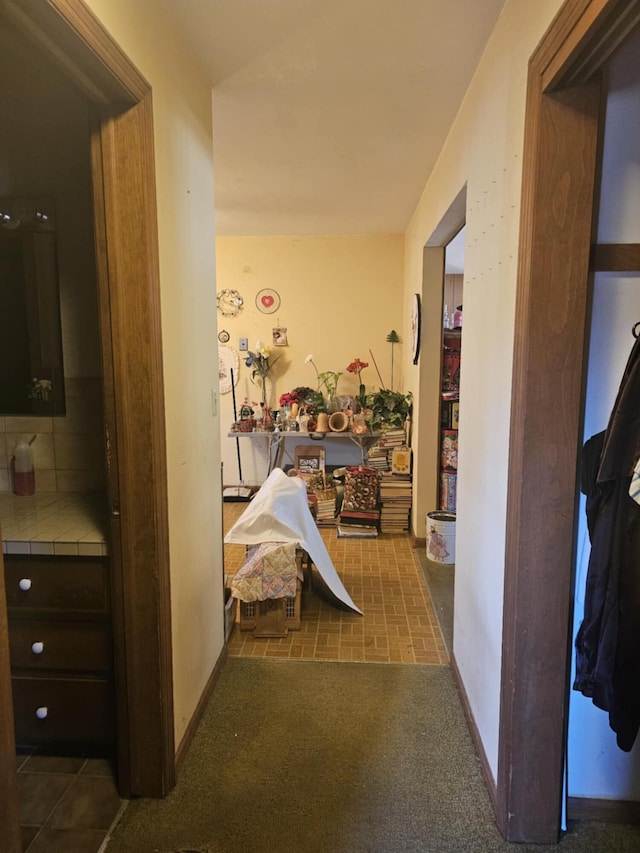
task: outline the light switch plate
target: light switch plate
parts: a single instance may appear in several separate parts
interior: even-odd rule
[[[246,338],[240,338],[239,341],[239,350],[242,351],[248,351],[248,339]]]
[[[218,393],[215,389],[211,389],[211,394],[212,416],[216,416],[218,413]]]

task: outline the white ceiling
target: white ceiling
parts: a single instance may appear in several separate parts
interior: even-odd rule
[[[505,0],[162,0],[190,45],[213,87],[214,155],[217,233],[221,235],[363,234],[403,233],[413,212]]]

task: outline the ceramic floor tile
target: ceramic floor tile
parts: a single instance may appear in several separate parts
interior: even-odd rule
[[[95,758],[88,758],[80,771],[81,775],[101,776],[106,777],[115,778],[116,769],[115,764],[111,759]]]
[[[18,777],[18,784],[20,811],[20,825],[41,825],[45,823],[64,794],[73,781],[74,776],[49,773],[33,773],[19,772]]]
[[[60,800],[48,822],[52,828],[65,829],[95,829],[108,830],[122,804],[113,778],[107,777],[81,775],[75,778]]]
[[[98,830],[56,829],[44,827],[28,849],[28,853],[98,853],[101,846],[106,836],[106,831]]]
[[[33,755],[28,757],[26,762],[21,769],[25,772],[34,773],[76,774],[81,770],[86,760],[80,757],[64,756]]]
[[[21,754],[16,754],[16,770],[19,771],[24,765],[30,756],[30,753],[25,753]]]

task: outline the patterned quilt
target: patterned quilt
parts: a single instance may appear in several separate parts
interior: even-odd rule
[[[296,596],[296,582],[298,576],[296,558],[296,543],[265,542],[251,549],[244,564],[235,575],[231,583],[231,592],[234,597],[245,602],[287,597],[292,598]]]

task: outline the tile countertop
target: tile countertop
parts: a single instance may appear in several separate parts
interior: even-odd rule
[[[10,492],[0,492],[0,533],[3,543],[3,553],[10,554],[77,556],[103,556],[108,553],[106,536],[108,528],[107,508],[104,495],[54,492],[42,492],[26,497],[19,497]]]

